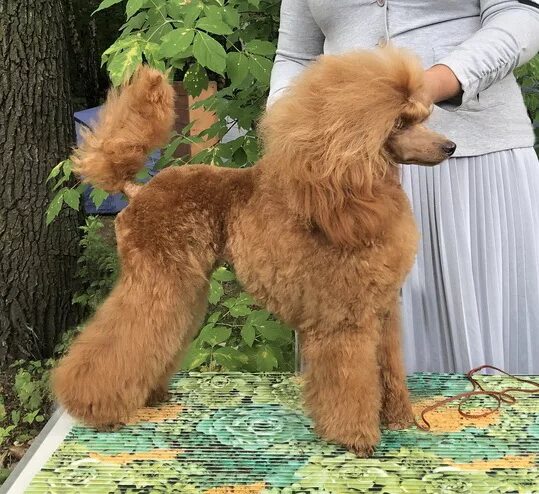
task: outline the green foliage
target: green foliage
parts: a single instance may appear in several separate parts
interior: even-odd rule
[[[191,96],[198,96],[207,87],[210,80],[218,81],[218,92],[201,104],[216,114],[219,121],[198,136],[190,136],[190,124],[179,135],[175,134],[158,162],[157,169],[189,163],[205,163],[222,166],[239,167],[247,166],[259,159],[259,147],[254,127],[264,107],[276,45],[280,0],[194,0],[190,1],[170,0],[103,0],[94,15],[106,15],[107,9],[121,3],[125,5],[126,19],[119,37],[101,56],[114,85],[118,85],[130,77],[138,65],[144,61],[161,70],[170,70],[170,77],[182,83]],[[53,180],[56,193],[46,213],[46,220],[49,224],[60,212],[64,204],[74,209],[79,209],[81,195],[87,186],[78,182],[71,186],[71,163],[67,159],[52,170],[49,180]],[[216,137],[219,141],[235,123],[245,134],[231,142],[217,144],[188,159],[174,159],[172,155],[179,145],[200,142],[205,137]],[[108,195],[100,190],[92,192],[91,198],[98,207]]]
[[[537,139],[536,149],[539,153],[539,55],[538,55],[525,65],[516,70],[516,75],[521,86],[528,112],[533,123]]]
[[[255,372],[264,372],[276,370],[292,372],[294,360],[293,341],[293,332],[280,322],[275,320],[267,311],[259,309],[249,295],[238,290],[233,273],[225,267],[220,267],[213,274],[210,284],[209,300],[211,308],[205,324],[191,346],[183,362],[183,369],[188,370],[241,370]]]
[[[66,159],[55,166],[48,175],[47,182],[54,183],[52,190],[56,192],[47,209],[46,214],[46,223],[49,224],[58,216],[64,204],[73,209],[79,211],[82,195],[88,185],[73,180],[72,169],[73,164],[70,159]],[[90,195],[90,197],[97,209],[109,195],[101,189],[93,189]]]
[[[25,442],[34,436],[32,429],[41,427],[38,425],[45,420],[50,404],[50,398],[48,384],[49,376],[54,360],[50,359],[43,361],[17,361],[11,366],[9,375],[14,375],[14,380],[11,384],[11,391],[13,395],[8,404],[5,397],[0,394],[0,446],[8,439],[20,442]],[[6,390],[0,389],[3,394]]]
[[[79,267],[77,275],[82,285],[82,290],[74,296],[73,302],[89,309],[93,312],[99,304],[109,292],[117,277],[119,269],[118,261],[115,246],[108,244],[100,233],[103,227],[103,223],[96,217],[89,217],[81,228],[83,235],[80,242],[82,249],[82,253],[78,261]]]
[[[185,88],[193,96],[198,96],[211,79],[218,82],[218,93],[203,102],[204,106],[217,114],[218,122],[200,135],[221,138],[227,133],[231,124],[238,124],[247,134],[228,144],[219,144],[192,157],[189,162],[207,163],[230,166],[244,166],[258,159],[258,146],[255,145],[254,123],[261,114],[269,87],[269,80],[276,43],[280,0],[213,0],[182,2],[175,0],[131,0],[126,3],[126,22],[118,39],[103,55],[102,60],[106,65],[113,84],[118,85],[132,74],[136,66],[143,60],[161,70],[170,69],[172,78],[182,81]],[[172,160],[166,164],[180,164],[184,162]],[[189,140],[188,133],[184,130],[182,138]],[[110,2],[102,2],[103,9]]]

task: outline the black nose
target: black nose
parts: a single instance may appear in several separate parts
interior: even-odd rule
[[[443,149],[444,153],[451,157],[454,153],[457,147],[455,143],[451,141],[448,141],[442,145],[442,151]]]

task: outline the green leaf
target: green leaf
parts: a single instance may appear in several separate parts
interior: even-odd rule
[[[278,362],[272,351],[271,347],[267,345],[262,345],[256,349],[256,362],[258,370],[264,372],[268,372],[273,370],[278,366]]]
[[[135,30],[139,30],[144,24],[147,18],[147,11],[142,11],[135,15],[130,18],[121,28],[124,34],[128,34]]]
[[[125,48],[130,47],[133,43],[137,43],[141,40],[138,36],[134,35],[127,36],[122,36],[117,40],[108,48],[104,51],[101,57],[101,66],[110,61],[111,56]]]
[[[204,32],[197,32],[194,39],[193,48],[193,53],[198,62],[203,66],[213,71],[222,75],[224,73],[226,66],[226,52],[220,43]]]
[[[216,362],[227,370],[235,370],[248,362],[248,356],[243,354],[238,350],[234,348],[227,347],[225,348],[219,348],[213,353],[213,357],[216,361]]]
[[[222,312],[218,311],[213,313],[207,318],[208,323],[216,323],[220,317]]]
[[[198,337],[200,340],[205,342],[212,346],[212,347],[217,345],[226,341],[230,338],[232,331],[230,328],[222,326],[216,326],[212,323],[207,325],[202,328]]]
[[[249,161],[254,162],[258,160],[260,156],[260,152],[259,148],[258,141],[255,137],[246,137],[245,142],[243,148],[246,154]]]
[[[234,281],[235,277],[233,273],[229,271],[226,267],[222,266],[215,270],[213,274],[213,278],[220,282],[227,282]]]
[[[18,425],[20,421],[21,414],[20,411],[16,410],[13,410],[11,413],[11,421],[14,425]]]
[[[223,287],[215,280],[211,280],[210,282],[210,286],[208,298],[209,303],[214,305],[218,303],[223,295],[224,293]]]
[[[275,321],[267,321],[267,322],[256,327],[259,332],[266,340],[271,341],[283,340],[287,341],[291,340],[292,332],[280,323]]]
[[[175,29],[162,37],[161,40],[161,45],[159,49],[159,54],[164,57],[173,58],[183,53],[191,44],[194,38],[195,32],[192,28],[182,28],[184,27]]]
[[[25,414],[23,418],[23,422],[30,424],[32,424],[34,421],[39,412],[39,410],[35,410]]]
[[[12,472],[12,469],[8,468],[0,468],[0,485],[2,485]],[[2,441],[3,436],[2,433],[2,428],[0,428],[0,444]]]
[[[162,59],[163,58],[160,53],[160,44],[151,42],[147,42],[144,46],[143,51],[144,58],[145,58],[150,66],[162,72],[166,71],[167,67]]]
[[[255,303],[251,296],[247,293],[246,292],[242,292],[237,296],[236,301],[236,303],[239,304],[250,305],[254,305]]]
[[[232,29],[226,23],[219,19],[214,17],[203,17],[197,21],[196,26],[198,28],[215,34],[222,35],[232,34]]]
[[[248,0],[248,3],[256,7],[257,8],[259,8],[260,4],[260,0]]]
[[[95,11],[92,12],[92,15],[100,11],[110,7],[123,1],[124,0],[103,0]]]
[[[150,177],[150,172],[148,168],[146,167],[145,167],[137,173],[135,177],[137,181],[143,181]]]
[[[63,161],[54,166],[53,168],[49,174],[46,180],[46,182],[48,182],[53,178],[54,178],[59,175],[62,170],[63,165],[65,161]]]
[[[71,208],[78,211],[79,209],[80,197],[80,193],[78,192],[74,189],[67,189],[64,194],[63,198],[66,204]]]
[[[200,366],[206,362],[210,356],[210,352],[211,351],[199,348],[195,345],[192,344],[186,353],[184,358],[182,362],[182,369],[187,371],[191,371]]]
[[[183,19],[185,27],[192,27],[200,15],[204,7],[203,3],[199,0],[195,1],[191,1],[185,8],[185,11]]]
[[[49,225],[58,215],[62,207],[64,199],[63,200],[64,193],[68,189],[64,188],[60,190],[52,200],[49,205],[46,212],[46,224]]]
[[[181,21],[185,14],[186,4],[183,3],[183,0],[169,0],[166,5],[168,17],[177,21]]]
[[[62,185],[68,181],[68,178],[64,175],[62,175],[57,181],[53,188],[51,189],[54,191],[59,189]]]
[[[270,81],[271,72],[273,65],[272,61],[262,56],[256,55],[250,55],[249,64],[249,69],[252,75],[260,82],[266,85],[268,85]]]
[[[254,327],[250,324],[246,324],[242,327],[241,331],[241,335],[243,339],[246,343],[247,345],[252,346],[254,342],[256,336],[256,332]]]
[[[113,58],[109,61],[107,69],[108,69],[109,75],[114,86],[117,86],[121,84],[133,74],[136,68],[142,61],[142,51],[140,43],[133,43],[129,48],[115,54]]]
[[[235,305],[230,308],[230,314],[235,317],[247,316],[252,313],[252,309],[246,305]]]
[[[225,6],[227,7],[222,8],[222,11],[224,19],[231,27],[239,27],[240,23],[240,17],[239,13],[235,8],[230,6]]]
[[[260,55],[271,56],[275,54],[275,45],[269,41],[257,40],[252,40],[247,42],[245,46],[246,50],[250,53]]]
[[[186,72],[184,76],[183,83],[185,88],[191,96],[195,97],[200,95],[203,90],[207,89],[209,81],[207,73],[205,69],[198,63],[193,63]]]
[[[242,53],[232,52],[227,55],[227,74],[231,81],[233,86],[237,87],[243,82],[247,75],[249,71],[249,58]]]
[[[105,200],[109,195],[107,192],[101,189],[97,188],[93,188],[90,194],[90,197],[94,204],[96,208],[99,208]]]
[[[266,324],[270,316],[270,315],[267,311],[261,310],[256,310],[258,311],[253,311],[249,316],[247,320],[247,324],[258,326]]]
[[[69,159],[62,161],[63,165],[63,171],[64,175],[66,178],[70,178],[72,171],[73,164],[71,160]]]
[[[234,153],[232,157],[231,166],[237,167],[241,167],[247,164],[248,161],[247,156],[243,148],[238,148]]]
[[[144,4],[146,0],[128,0],[126,6],[126,12],[127,18],[129,18],[133,16]]]
[[[177,135],[166,147],[158,161],[155,163],[154,170],[160,170],[168,166],[173,162],[175,158],[173,156],[180,144],[182,144],[185,138],[181,135]]]

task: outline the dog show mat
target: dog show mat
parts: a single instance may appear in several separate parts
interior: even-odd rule
[[[301,379],[291,374],[191,373],[176,375],[171,383],[169,400],[159,406],[140,410],[128,425],[116,432],[99,432],[76,424],[60,410],[26,461],[4,486],[10,494],[131,493],[242,494],[269,493],[303,493],[353,494],[367,492],[389,493],[474,493],[539,493],[539,394],[518,394],[516,403],[502,405],[499,411],[487,416],[466,418],[459,414],[457,401],[426,414],[432,430],[426,432],[414,426],[402,431],[383,430],[382,440],[373,457],[366,459],[357,458],[342,447],[319,440],[301,406]],[[416,413],[445,398],[470,390],[471,384],[461,375],[437,374],[415,374],[408,379]],[[501,389],[517,384],[511,378],[498,376],[479,376],[478,381],[488,389]],[[464,405],[464,410],[480,411],[497,404],[493,399],[479,397]]]

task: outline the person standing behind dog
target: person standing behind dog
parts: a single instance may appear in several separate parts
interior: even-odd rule
[[[422,237],[416,264],[403,290],[404,353],[409,371],[462,372],[487,362],[513,373],[539,374],[539,162],[533,148],[534,133],[512,70],[531,59],[539,50],[539,1],[532,0],[282,0],[280,32],[268,104],[275,100],[308,64],[322,54],[337,54],[360,48],[374,48],[390,42],[417,52],[426,68],[425,81],[436,105],[427,125],[457,142],[457,150],[453,158],[434,168],[407,166],[402,168],[402,184],[409,196]]]

